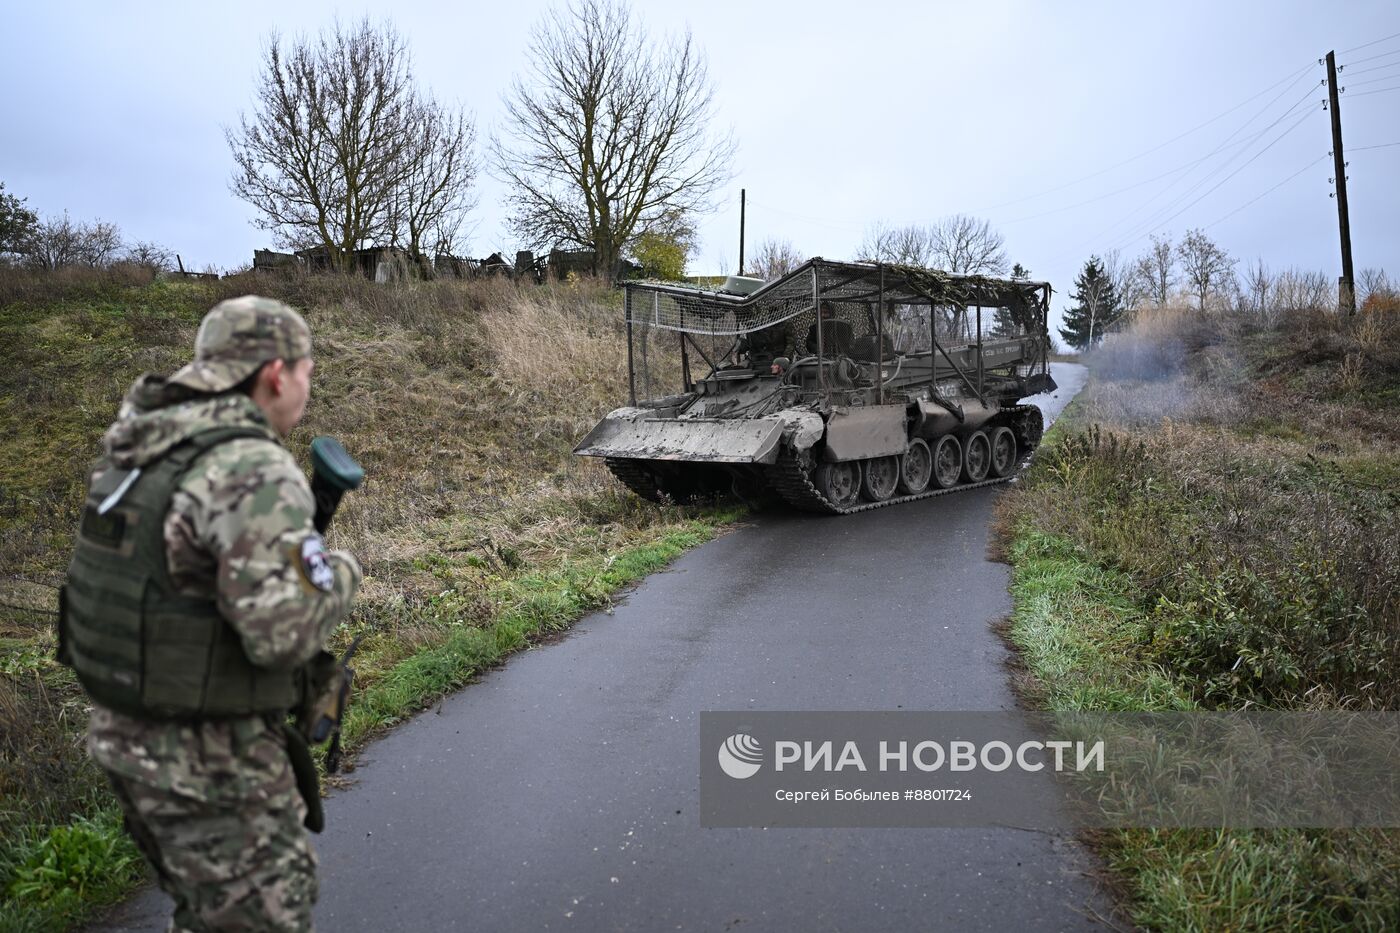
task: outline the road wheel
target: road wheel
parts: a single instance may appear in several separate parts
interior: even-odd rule
[[[1014,433],[1009,427],[997,427],[992,433],[990,438],[991,450],[990,473],[997,478],[1005,477],[1014,471],[1017,463],[1018,447]]]
[[[990,466],[991,458],[990,442],[986,434],[979,430],[970,435],[964,444],[963,478],[970,483],[982,482],[986,477]]]
[[[862,467],[862,488],[865,498],[873,502],[882,502],[892,497],[900,481],[900,469],[899,460],[895,455],[864,460]]]
[[[956,485],[961,474],[963,457],[962,448],[957,438],[952,435],[945,435],[938,439],[933,449],[932,481],[939,488],[949,488]]]
[[[925,491],[930,481],[933,467],[932,454],[926,442],[916,437],[910,443],[906,452],[900,459],[900,472],[898,490],[904,495],[916,495]]]
[[[846,508],[855,504],[859,497],[861,485],[861,471],[859,463],[855,461],[833,463],[823,463],[818,466],[814,475],[814,482],[819,492],[831,503],[839,508]]]

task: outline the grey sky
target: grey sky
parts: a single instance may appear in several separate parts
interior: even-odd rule
[[[1115,247],[1135,256],[1152,230],[1174,235],[1200,225],[1238,258],[1339,274],[1339,256],[1328,121],[1318,59],[1335,48],[1348,91],[1342,101],[1356,267],[1400,265],[1400,145],[1400,130],[1400,9],[1393,0],[1340,3],[962,3],[713,1],[702,4],[635,2],[654,34],[689,27],[709,58],[722,125],[732,126],[740,146],[735,178],[716,212],[705,219],[693,272],[731,271],[737,261],[738,189],[749,190],[748,243],[787,238],[804,254],[849,259],[869,223],[923,223],[957,211],[985,217],[1007,237],[1010,257],[1054,284],[1060,308],[1084,259]],[[6,88],[0,125],[0,181],[37,211],[116,221],[129,239],[154,240],[179,252],[192,267],[242,265],[271,238],[251,225],[252,211],[227,191],[231,162],[221,129],[250,105],[261,44],[272,27],[289,36],[386,10],[411,45],[420,82],[475,112],[483,139],[498,119],[501,93],[522,67],[527,35],[544,2],[438,4],[403,1],[392,5],[244,2],[236,5],[39,3],[10,6],[0,36],[0,85]],[[485,177],[468,252],[474,256],[514,246],[502,220],[502,188]],[[1181,139],[1088,180],[1070,184],[1178,136],[1276,84],[1271,91]],[[1248,145],[1227,147],[1191,169],[1148,182],[1204,158],[1225,141],[1249,140],[1297,103],[1298,109]],[[1296,176],[1243,210],[1232,212],[1297,172]]]

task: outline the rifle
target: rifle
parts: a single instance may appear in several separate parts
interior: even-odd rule
[[[320,744],[328,739],[331,743],[327,755],[326,765],[328,773],[336,773],[339,767],[341,744],[341,727],[345,711],[348,705],[355,673],[349,664],[363,636],[357,636],[331,671],[304,721],[304,733],[310,744]]]

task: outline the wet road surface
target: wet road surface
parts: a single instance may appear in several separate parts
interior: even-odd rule
[[[327,831],[315,840],[322,864],[317,923],[322,930],[1059,930],[1095,927],[1095,916],[1111,916],[1110,901],[1093,879],[1094,859],[1069,835],[1006,829],[702,829],[698,822],[698,716],[701,710],[1002,710],[1016,707],[1005,666],[1008,653],[990,627],[1009,612],[1008,567],[986,561],[989,518],[999,491],[993,487],[840,518],[771,513],[685,555],[633,591],[610,613],[589,614],[560,642],[524,653],[362,751],[352,787],[327,799]],[[163,930],[170,903],[152,888],[130,901],[98,930]],[[1083,384],[1082,367],[1055,365],[1060,391],[1035,400],[1053,417]]]

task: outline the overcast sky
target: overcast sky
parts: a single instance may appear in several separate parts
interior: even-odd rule
[[[1340,258],[1321,56],[1333,48],[1344,66],[1342,109],[1355,265],[1400,271],[1400,30],[1400,5],[1393,0],[1334,3],[1294,2],[1051,3],[715,0],[701,4],[653,2],[634,6],[655,35],[689,28],[708,56],[722,128],[732,128],[739,144],[734,179],[701,225],[702,243],[692,273],[732,272],[738,260],[739,188],[749,191],[748,243],[785,238],[807,257],[852,258],[868,225],[925,223],[958,211],[984,217],[1006,236],[1009,257],[1055,285],[1059,310],[1084,259],[1116,248],[1129,258],[1145,249],[1149,232],[1175,237],[1200,226],[1236,257],[1339,274]],[[474,113],[483,139],[501,117],[501,93],[522,69],[529,31],[545,2],[355,4],[247,1],[238,3],[27,3],[8,6],[0,33],[0,181],[37,211],[116,221],[128,239],[157,241],[180,253],[188,267],[237,267],[271,241],[227,187],[232,162],[221,130],[251,105],[261,46],[273,27],[285,35],[313,33],[334,21],[389,15],[411,46],[419,82]],[[516,248],[503,222],[501,186],[484,176],[468,254]]]

